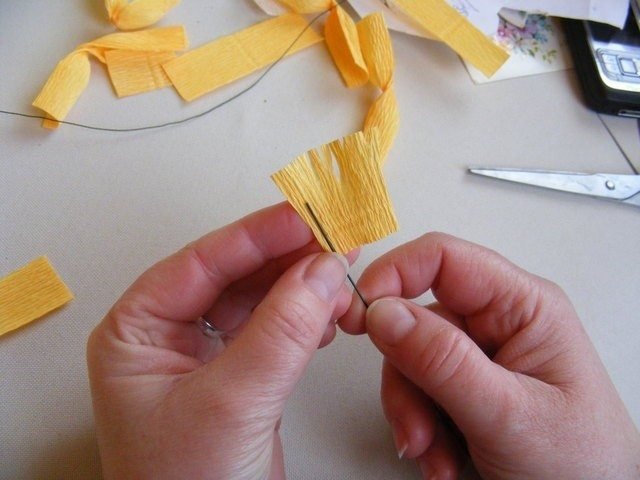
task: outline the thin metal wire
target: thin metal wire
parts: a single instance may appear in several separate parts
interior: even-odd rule
[[[306,207],[312,218],[314,222],[318,228],[331,251],[335,253],[337,252],[331,241],[329,239],[325,231],[320,223],[311,206],[308,202],[305,202]],[[354,290],[367,309],[369,306],[368,302],[366,301],[361,293],[357,287],[355,282],[349,274],[347,274],[347,278],[352,286]]]
[[[252,83],[247,87],[223,101],[200,113],[178,120],[171,121],[163,123],[139,127],[125,128],[121,128],[103,127],[69,121],[57,120],[58,123],[96,131],[115,132],[134,132],[157,129],[182,124],[203,117],[228,104],[247,93],[255,87],[269,74],[272,69],[282,61],[306,31],[319,19],[331,10],[331,8],[320,13],[313,18],[298,35],[277,60],[276,60]],[[50,118],[40,115],[35,115],[5,110],[0,110],[0,114],[45,120],[50,120]],[[338,6],[348,0],[339,0],[336,5]]]

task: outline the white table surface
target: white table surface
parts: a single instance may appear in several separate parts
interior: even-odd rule
[[[253,91],[205,118],[177,127],[149,132],[120,134],[96,132],[65,126],[54,133],[41,129],[37,120],[0,116],[0,276],[45,253],[77,296],[67,307],[0,340],[0,478],[94,478],[100,475],[85,364],[85,338],[122,291],[148,266],[206,232],[283,198],[268,177],[303,151],[358,130],[376,92],[372,87],[345,89],[324,47],[319,44],[280,63]],[[582,105],[573,71],[474,86],[456,55],[442,45],[397,34],[392,35],[397,59],[396,89],[401,111],[401,129],[384,170],[401,227],[400,232],[363,250],[354,275],[379,254],[432,229],[445,231],[493,248],[530,271],[556,281],[568,292],[636,424],[640,423],[640,317],[640,210],[622,205],[472,177],[464,170],[471,164],[624,173],[632,172],[598,118]],[[287,470],[291,479],[400,479],[419,478],[412,462],[398,462],[378,401],[380,355],[365,339],[341,335],[317,356],[289,404],[283,425]],[[36,0],[0,2],[0,109],[36,113],[30,104],[56,63],[76,45],[112,31],[100,1],[74,0],[60,1]],[[203,110],[238,91],[246,80],[187,105],[170,89],[117,101],[102,66],[93,62],[91,82],[67,120],[106,126],[139,126],[182,117]],[[266,17],[248,0],[183,1],[161,24],[185,24],[193,47],[250,25]],[[635,120],[607,119],[636,163],[640,146]]]

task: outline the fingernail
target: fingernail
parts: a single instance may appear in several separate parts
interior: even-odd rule
[[[381,299],[374,302],[368,309],[366,315],[367,332],[379,340],[389,345],[394,345],[400,342],[416,325],[416,319],[409,309],[399,301],[390,299]]]
[[[396,420],[392,420],[391,425],[393,438],[399,459],[402,459],[409,445],[408,442],[408,438],[405,430],[401,423]]]
[[[345,257],[341,255],[333,253],[322,253],[315,258],[308,266],[304,274],[304,281],[315,294],[323,300],[330,303],[336,296],[345,281],[348,270],[348,263]]]

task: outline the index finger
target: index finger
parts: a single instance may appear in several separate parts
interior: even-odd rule
[[[312,232],[288,203],[281,203],[257,212],[208,234],[155,265],[141,275],[123,295],[114,308],[136,318],[152,317],[177,321],[192,321],[206,313],[227,285],[254,272],[271,260],[300,248],[313,240]]]
[[[490,315],[501,320],[490,332],[482,332],[482,336],[490,343],[498,343],[505,340],[534,315],[543,290],[549,293],[551,283],[526,272],[491,250],[442,233],[430,233],[389,252],[372,263],[364,272],[358,283],[358,288],[369,302],[387,296],[414,298],[431,289],[437,300],[451,312],[466,318]],[[364,316],[365,310],[360,302],[354,301],[349,310],[340,321],[340,326],[347,332],[356,334],[365,332]],[[485,327],[491,322],[483,322]]]

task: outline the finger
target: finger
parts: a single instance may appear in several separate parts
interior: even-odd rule
[[[269,262],[258,271],[229,285],[216,300],[215,305],[203,316],[219,330],[226,332],[237,328],[240,324],[248,319],[252,311],[262,300],[276,281],[284,272],[301,259],[311,254],[320,252],[322,247],[314,240],[300,249],[299,249]],[[353,251],[345,256],[351,265],[357,258],[359,251]],[[340,310],[342,315],[347,307]]]
[[[256,271],[272,260],[302,247],[312,241],[312,232],[288,204],[281,203],[250,215],[232,224],[210,233],[149,269],[126,292],[114,308],[120,316],[131,319],[162,318],[178,321],[191,321],[203,315],[211,306],[220,293],[231,283]]]
[[[386,358],[383,363],[381,389],[381,397],[384,415],[391,425],[394,441],[399,458],[415,458],[423,454],[429,447],[434,440],[437,424],[437,418],[432,401],[419,388],[400,373]]]
[[[504,419],[503,414],[510,413],[520,397],[523,388],[512,373],[493,363],[465,333],[427,309],[402,299],[384,298],[373,303],[367,312],[367,330],[374,344],[397,369],[446,410],[465,435],[469,432],[488,434]]]
[[[347,261],[337,254],[321,253],[303,259],[282,275],[265,298],[256,308],[238,337],[216,361],[201,369],[204,376],[212,375],[219,380],[215,382],[202,381],[203,388],[209,389],[212,396],[218,395],[221,388],[230,396],[245,398],[249,395],[256,400],[251,405],[263,414],[280,415],[285,401],[319,345],[333,314],[346,278]]]
[[[391,251],[374,262],[365,270],[358,283],[358,288],[370,301],[387,296],[414,298],[431,289],[437,300],[449,311],[465,317],[471,337],[486,351],[496,351],[518,331],[526,326],[547,305],[554,305],[553,312],[561,314],[558,310],[558,304],[564,305],[569,317],[574,317],[570,304],[559,289],[548,282],[517,267],[496,253],[474,244],[441,233],[430,233]],[[355,300],[339,325],[351,333],[363,333],[365,329],[365,309]]]
[[[462,468],[462,452],[461,447],[454,435],[441,424],[439,424],[433,441],[426,452],[423,453],[417,460],[422,476],[423,480],[456,480]]]

